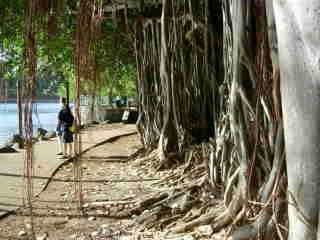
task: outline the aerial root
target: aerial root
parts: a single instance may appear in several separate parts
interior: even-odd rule
[[[243,182],[239,181],[240,168],[237,162],[227,162],[229,165],[229,170],[224,173],[228,175],[226,183],[221,183],[224,188],[224,196],[220,191],[213,193],[211,192],[213,186],[208,176],[208,158],[203,158],[203,147],[195,146],[185,152],[184,157],[179,164],[167,171],[160,171],[161,179],[151,184],[150,187],[161,191],[156,194],[150,195],[143,200],[135,204],[135,207],[129,210],[130,215],[134,217],[138,223],[146,229],[168,229],[168,234],[179,234],[197,230],[200,225],[209,225],[214,233],[216,233],[227,227],[231,230],[227,233],[226,239],[231,240],[252,239],[263,236],[267,233],[279,235],[277,231],[283,232],[283,230],[277,230],[274,220],[274,210],[271,206],[272,201],[276,199],[276,192],[282,172],[283,160],[282,151],[277,151],[274,157],[273,165],[268,177],[264,178],[264,184],[259,184],[261,189],[257,192],[262,203],[252,201],[248,201],[248,197],[243,192]],[[147,172],[157,173],[162,162],[159,158],[159,149],[156,149],[147,156],[136,160],[135,165]],[[219,169],[223,169],[225,163],[215,162]],[[277,140],[275,146],[281,146]],[[281,141],[281,136],[277,138]]]
[[[145,157],[136,159],[135,163],[134,164],[135,166],[139,166],[144,164],[145,163],[154,159],[157,157],[157,150],[153,150],[151,153],[146,156]]]

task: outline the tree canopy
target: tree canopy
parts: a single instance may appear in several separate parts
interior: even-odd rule
[[[40,18],[37,30],[37,96],[55,96],[64,94],[65,91],[64,86],[66,81],[74,83],[74,59],[76,16],[78,1],[52,1],[50,6],[46,7],[52,8],[51,12]],[[108,21],[102,21],[100,36],[91,48],[92,55],[92,59],[96,67],[99,85],[96,89],[97,94],[110,95],[110,94],[135,95],[134,87],[135,81],[135,60],[133,52],[133,48],[129,41],[119,40],[125,33],[122,27],[113,23],[112,19]],[[0,6],[0,12],[2,20],[0,28],[0,37],[1,69],[0,80],[7,83],[8,96],[15,97],[15,89],[16,81],[22,78],[22,73],[24,50],[24,33],[25,31],[23,27],[25,6],[23,0],[15,0],[8,3],[1,2]],[[93,90],[92,81],[85,81],[83,85],[84,94],[91,94]],[[71,95],[74,94],[71,88]]]

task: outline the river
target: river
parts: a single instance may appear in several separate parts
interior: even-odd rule
[[[56,126],[57,119],[57,115],[60,108],[59,103],[55,103],[49,102],[51,103],[42,102],[44,103],[36,103],[34,106],[33,122],[35,131],[39,127],[49,130],[55,130]],[[7,104],[0,103],[0,145],[6,142],[7,139],[14,134],[17,133],[18,126],[17,115],[17,108],[16,103],[5,103]]]

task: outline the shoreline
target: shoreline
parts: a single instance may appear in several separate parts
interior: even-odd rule
[[[35,103],[58,103],[59,101],[59,97],[38,97],[40,98],[35,98]],[[0,104],[13,103],[17,103],[17,99],[13,97],[11,97],[6,100],[0,100]]]
[[[33,119],[34,133],[35,135],[38,128],[43,128],[50,132],[51,131],[55,131],[58,111],[60,110],[59,103],[54,99],[45,99],[43,98],[38,101],[34,103]],[[4,103],[0,101],[0,113],[2,120],[0,123],[0,146],[5,145],[12,136],[18,133],[18,122],[17,105],[14,101],[9,102]],[[11,98],[7,100],[12,100]]]

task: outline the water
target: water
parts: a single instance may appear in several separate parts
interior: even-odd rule
[[[17,109],[16,103],[10,103],[4,104],[0,103],[0,145],[6,142],[9,137],[18,132]],[[34,127],[35,131],[39,126],[50,131],[55,130],[57,122],[57,117],[60,107],[59,103],[38,103],[34,105],[36,110],[38,114],[35,114],[34,110],[33,119]]]

